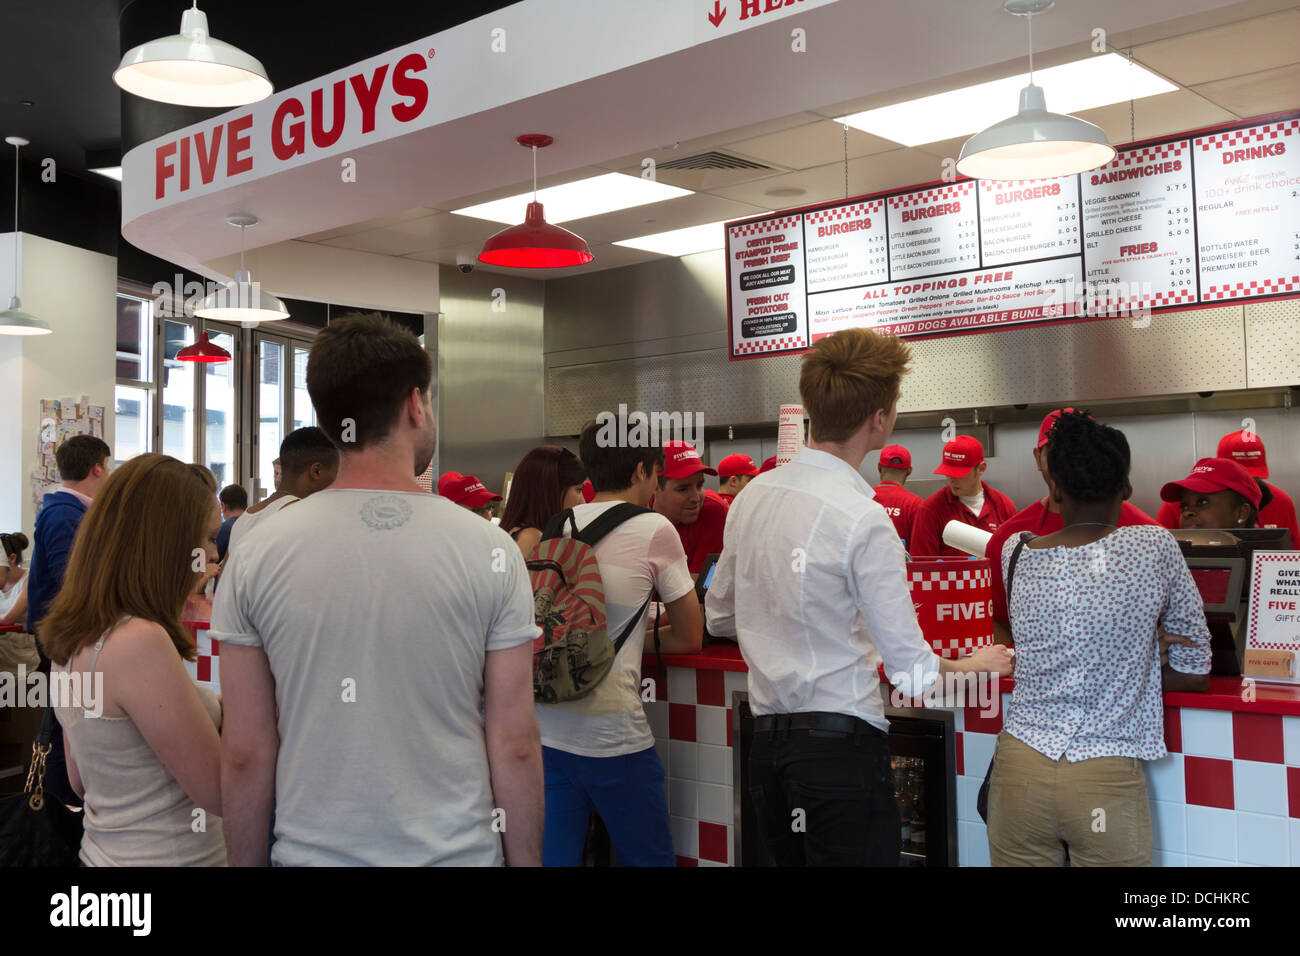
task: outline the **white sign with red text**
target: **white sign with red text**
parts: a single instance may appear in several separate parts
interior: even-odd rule
[[[1246,677],[1269,682],[1300,683],[1300,551],[1255,551],[1252,559],[1250,593],[1243,673]]]
[[[1085,254],[1090,309],[1119,312],[1197,302],[1196,257],[1190,141],[1184,140],[1121,151],[1111,163],[1082,175]]]
[[[735,351],[742,354],[792,350],[807,347],[806,305],[807,299],[804,280],[804,225],[802,216],[793,214],[728,228],[732,339]]]
[[[884,199],[813,211],[804,215],[804,230],[806,249],[807,291],[812,292],[877,283],[888,279],[888,242],[886,228]]]
[[[982,263],[985,267],[1061,255],[1074,255],[1080,252],[1079,225],[1080,210],[1077,178],[1072,176],[1058,179],[1027,181],[980,180],[979,225]]]
[[[1289,119],[1269,124],[1198,137],[1193,142],[1196,183],[1196,216],[1199,229],[1199,264],[1202,301],[1209,302],[1300,292],[1300,119]]]
[[[888,197],[889,258],[891,279],[899,279],[959,271],[980,266],[977,205],[974,180]]]
[[[889,283],[864,289],[850,289],[809,296],[809,325],[813,341],[846,328],[863,327],[901,336],[920,336],[988,329],[1039,321],[1074,318],[1080,316],[1080,304],[1071,292],[1082,280],[1080,258],[1075,257]]]

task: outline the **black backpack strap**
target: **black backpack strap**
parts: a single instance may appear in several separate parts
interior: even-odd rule
[[[547,540],[563,536],[566,521],[572,526],[571,535],[577,537],[577,529],[573,509],[565,509],[552,517],[542,530],[541,540]]]
[[[651,514],[650,510],[633,504],[624,502],[610,508],[586,525],[582,531],[574,534],[576,538],[589,546],[593,547],[610,532],[627,520],[641,514]]]
[[[1008,619],[1010,620],[1012,591],[1013,586],[1015,569],[1021,552],[1028,541],[1032,540],[1037,536],[1027,531],[1021,533],[1020,538],[1009,560],[1006,584]]]

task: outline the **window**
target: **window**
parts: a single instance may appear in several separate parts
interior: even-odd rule
[[[237,421],[236,362],[205,363],[203,391],[205,402],[203,439],[206,465],[217,478],[218,488],[241,481],[237,466],[236,445]],[[210,341],[234,355],[236,351],[235,337],[232,332],[219,331],[208,327]]]
[[[193,326],[185,322],[169,319],[163,321],[162,416],[162,452],[186,462],[195,462],[195,429],[194,416],[196,381],[195,371],[197,363],[177,360],[175,356],[181,349],[195,342]]]
[[[119,293],[116,298],[117,311],[114,452],[115,464],[119,464],[141,453],[151,450],[153,429],[154,331],[153,302],[140,296]]]
[[[293,421],[295,430],[299,428],[316,425],[316,417],[306,384],[306,371],[309,352],[308,348],[295,346],[293,350],[294,361]]]

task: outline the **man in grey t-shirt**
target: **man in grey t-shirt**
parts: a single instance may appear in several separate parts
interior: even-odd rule
[[[265,863],[271,804],[275,800],[275,865],[479,865],[539,865],[543,799],[541,752],[532,694],[533,601],[521,552],[502,530],[420,488],[416,479],[431,462],[434,446],[430,360],[413,336],[375,315],[334,321],[318,335],[309,357],[307,382],[320,425],[339,448],[341,460],[335,484],[252,531],[231,556],[214,609],[211,636],[221,642],[225,713],[222,742],[222,811],[231,865]]]

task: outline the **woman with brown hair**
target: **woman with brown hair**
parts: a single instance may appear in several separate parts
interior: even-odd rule
[[[555,514],[584,503],[582,488],[587,472],[581,461],[570,449],[552,445],[542,445],[533,449],[519,462],[514,473],[500,525],[514,538],[525,556],[529,555],[541,538],[541,530]]]
[[[27,609],[26,582],[27,572],[22,566],[23,553],[29,545],[28,539],[21,531],[7,534],[0,534],[0,541],[5,553],[5,563],[0,566],[0,624],[11,624],[25,621]]]
[[[195,658],[195,645],[179,620],[182,608],[201,573],[197,558],[220,528],[219,510],[207,485],[186,464],[161,454],[142,454],[113,471],[93,501],[79,529],[60,592],[39,627],[39,640],[54,664],[52,675],[66,674],[71,699],[51,699],[66,738],[69,781],[85,801],[85,826],[79,859],[86,865],[225,865],[226,857],[220,817],[220,702],[212,692],[193,683],[182,662]]]

